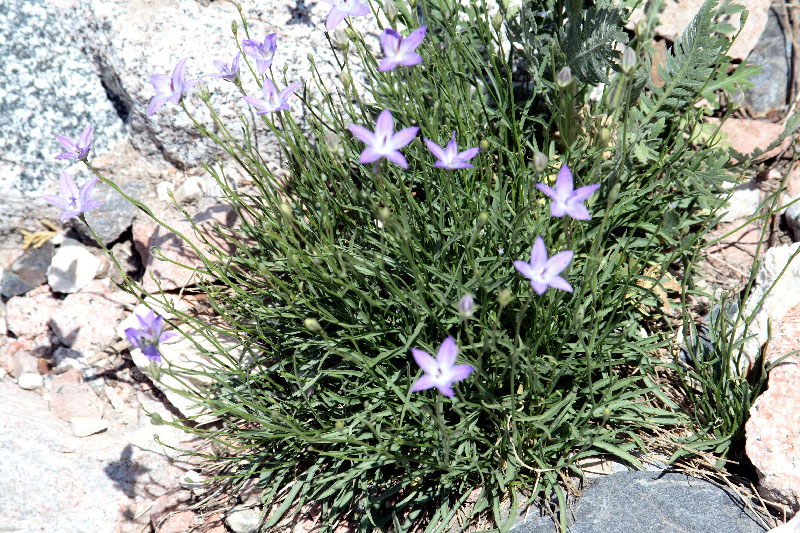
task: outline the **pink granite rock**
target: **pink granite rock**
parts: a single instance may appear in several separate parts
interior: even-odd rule
[[[172,488],[158,498],[151,509],[150,516],[150,522],[153,530],[158,532],[167,531],[166,529],[162,529],[166,524],[169,514],[174,512],[180,509],[181,505],[189,501],[192,495],[190,491],[179,488]]]
[[[124,309],[115,297],[115,293],[100,281],[96,280],[80,292],[68,295],[62,302],[59,309],[50,322],[51,327],[63,344],[75,350],[98,350],[106,347],[116,340],[115,327],[123,319]]]
[[[800,510],[800,386],[800,355],[796,354],[786,359],[769,372],[768,388],[756,401],[750,410],[750,418],[746,425],[746,453],[757,470],[759,478],[759,492],[766,498],[783,504],[795,511]],[[800,305],[788,312],[780,323],[776,324],[766,351],[765,358],[768,364],[800,347]]]
[[[100,418],[103,413],[104,403],[86,383],[74,382],[73,375],[53,383],[52,391],[50,395],[49,408],[54,415],[68,422],[72,417],[83,417]],[[64,376],[67,372],[58,377]]]
[[[194,283],[195,272],[180,265],[184,265],[193,268],[202,268],[202,261],[189,244],[184,242],[176,235],[150,221],[137,222],[133,226],[134,243],[146,269],[142,285],[147,292],[154,293],[159,291],[159,283],[164,291],[183,287]],[[213,227],[216,222],[225,227],[232,227],[236,221],[236,214],[230,207],[219,205],[205,210],[194,216],[193,220],[198,228],[209,241],[212,249],[229,253],[234,248],[214,231]],[[190,222],[185,219],[180,219],[166,222],[174,229],[182,234],[203,253],[207,254],[209,247],[197,235]],[[169,261],[161,260],[150,252],[156,247]],[[208,255],[212,260],[214,255]],[[175,264],[170,261],[174,261],[180,264]]]
[[[24,336],[33,337],[46,332],[48,324],[53,316],[59,311],[60,302],[48,291],[32,295],[18,296],[10,298],[6,305],[6,319],[8,329],[19,337]]]

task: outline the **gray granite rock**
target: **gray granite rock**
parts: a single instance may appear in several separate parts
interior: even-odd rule
[[[750,79],[756,85],[745,92],[747,105],[758,116],[762,116],[785,107],[789,87],[791,67],[791,27],[787,27],[780,3],[774,3],[769,12],[766,26],[757,44],[748,57],[748,63],[761,66],[761,72]]]
[[[42,285],[47,281],[46,273],[53,257],[55,248],[50,241],[38,248],[30,248],[9,267],[3,273],[0,293],[7,298],[24,294],[38,286]]]
[[[3,196],[4,209],[0,213],[0,235],[30,225],[30,221],[45,215],[55,219],[56,208],[38,200],[38,195],[57,192],[59,172],[70,168],[70,160],[54,160],[62,150],[55,138],[57,134],[76,139],[87,124],[93,123],[93,153],[106,151],[124,133],[124,125],[100,80],[95,65],[79,44],[86,38],[75,24],[87,14],[73,7],[70,1],[24,0],[0,2],[0,70],[3,74],[3,82],[0,87],[0,192]],[[79,183],[85,179],[85,175],[78,178]]]
[[[733,493],[703,480],[689,477],[683,474],[659,472],[622,472],[592,480],[574,506],[574,519],[569,528],[570,533],[716,533],[759,533],[767,530],[744,506]],[[557,531],[550,517],[530,517],[514,526],[509,533],[549,533]]]
[[[86,221],[102,242],[106,245],[113,243],[131,226],[134,215],[134,206],[118,192],[102,183],[98,183],[91,197],[101,202],[101,207],[88,211],[85,215]],[[70,220],[70,225],[80,236],[84,242],[96,244],[95,240],[85,223],[76,218]],[[138,199],[141,194],[141,185],[131,183],[121,187],[124,192],[133,198]]]

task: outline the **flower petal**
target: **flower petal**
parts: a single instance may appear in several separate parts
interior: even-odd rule
[[[371,146],[367,146],[361,153],[359,158],[359,162],[363,164],[366,163],[371,163],[376,161],[384,157],[384,154],[377,151],[373,148]]]
[[[172,85],[176,91],[180,91],[184,86],[184,82],[185,66],[189,58],[182,58],[176,65],[173,71],[172,76]]]
[[[532,247],[530,259],[530,265],[534,268],[540,268],[546,265],[548,260],[548,256],[544,242],[541,236],[538,236]]]
[[[417,379],[414,383],[411,388],[411,392],[415,392],[429,389],[435,386],[436,384],[432,377],[426,374],[421,377]]]
[[[375,144],[376,139],[374,133],[366,128],[362,126],[353,124],[347,126],[347,128],[353,135],[366,144],[371,146],[371,145]]]
[[[555,276],[564,270],[572,260],[574,255],[574,251],[568,250],[554,255],[547,262],[546,269],[548,276]]]
[[[458,159],[463,161],[467,161],[475,157],[480,151],[480,147],[476,147],[465,150],[461,152],[457,155]]]
[[[576,189],[571,195],[570,200],[582,202],[589,198],[600,186],[599,184],[593,184]]]
[[[62,195],[63,198],[69,202],[73,198],[78,199],[80,192],[74,180],[71,175],[64,171],[62,171],[60,175],[60,179],[59,183]]]
[[[460,381],[466,378],[475,370],[472,366],[468,365],[455,365],[452,369],[451,374],[451,378],[452,382]]]
[[[590,220],[591,218],[590,214],[588,210],[582,203],[578,202],[570,202],[568,201],[565,207],[565,211],[568,215],[574,219],[579,220]]]
[[[152,98],[148,107],[147,113],[147,117],[149,117],[164,105],[172,96],[171,94],[158,94]]]
[[[558,174],[555,186],[560,196],[565,194],[564,199],[573,191],[573,179],[571,171],[566,164],[563,164]]]
[[[529,279],[533,279],[534,275],[534,270],[528,262],[517,260],[513,264],[517,271],[524,276]]]
[[[428,148],[435,157],[440,161],[444,160],[445,156],[445,150],[441,147],[432,141],[426,138],[423,138],[423,141]]]
[[[388,137],[392,138],[394,130],[393,118],[391,113],[388,109],[384,109],[379,115],[376,121],[376,125],[374,133],[376,138]]]
[[[454,339],[452,336],[448,336],[442,343],[437,352],[437,359],[440,368],[449,370],[454,366],[456,358],[458,352],[458,348]]]
[[[449,385],[439,384],[440,385],[436,385],[437,390],[442,394],[447,397],[451,398],[454,396],[454,392],[450,386]]]
[[[427,26],[422,26],[414,31],[404,38],[401,44],[401,51],[406,52],[412,52],[421,44],[424,39],[427,30]]]
[[[288,97],[300,86],[300,82],[294,82],[281,91],[279,95],[279,99],[281,103],[285,103]]]
[[[395,150],[390,152],[385,155],[386,158],[404,169],[408,169],[408,164],[406,159],[401,152]]]
[[[78,146],[85,148],[90,145],[91,134],[92,130],[92,126],[90,123],[84,130],[81,135],[79,139]]]
[[[422,63],[422,57],[418,54],[411,52],[402,55],[398,61],[398,64],[406,66],[413,66]]]
[[[557,194],[555,190],[554,190],[550,187],[544,184],[538,183],[537,185],[536,183],[536,188],[544,194],[554,200],[557,198]]]
[[[364,16],[368,15],[372,13],[368,5],[363,3],[358,0],[356,0],[357,4],[350,10],[350,16]]]
[[[326,22],[326,31],[330,33],[345,19],[346,13],[340,10],[335,6],[331,8],[331,9],[327,17]]]
[[[93,177],[86,181],[81,188],[79,194],[79,202],[82,207],[89,201],[89,196],[93,188],[96,184],[99,179],[97,176],[93,176]]]
[[[435,359],[425,351],[414,348],[412,348],[411,351],[414,358],[419,367],[427,374],[434,375],[438,372],[439,368]]]
[[[531,280],[530,283],[535,292],[540,295],[544,293],[547,289],[549,284],[538,281]]]
[[[139,330],[135,328],[127,328],[124,332],[129,343],[135,347],[139,348]]]
[[[43,195],[39,198],[57,207],[62,210],[66,210],[70,208],[71,204],[65,199],[59,196],[55,195]]]
[[[390,57],[394,57],[397,50],[402,39],[399,33],[393,29],[387,27],[380,36],[379,38],[384,55]]]
[[[150,79],[151,83],[158,94],[171,93],[172,91],[170,87],[170,78],[168,74],[153,74]]]
[[[70,139],[66,137],[60,135],[56,135],[56,140],[60,143],[63,148],[69,152],[77,152],[77,147],[75,143]]]
[[[394,149],[398,149],[404,147],[413,141],[419,131],[419,127],[409,127],[401,130],[392,136],[390,141]]]
[[[162,362],[161,354],[159,352],[156,346],[151,344],[141,349],[142,353],[150,360],[158,363]]]
[[[567,280],[560,276],[555,276],[547,282],[551,287],[571,293],[574,291],[572,287],[567,281]]]

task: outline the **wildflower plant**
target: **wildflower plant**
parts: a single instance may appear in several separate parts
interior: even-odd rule
[[[696,105],[713,79],[717,90],[732,91],[742,78],[728,79],[726,53],[732,42],[715,23],[721,11],[708,0],[661,67],[664,87],[649,81],[651,40],[660,2],[653,2],[632,40],[622,29],[630,8],[602,0],[581,11],[580,2],[528,1],[492,13],[483,2],[396,2],[379,51],[357,25],[378,10],[366,0],[327,0],[331,7],[324,30],[331,32],[349,15],[347,33],[330,35],[341,82],[324,77],[310,60],[310,76],[295,96],[305,116],[286,106],[288,95],[299,87],[258,68],[249,70],[263,87],[263,99],[245,95],[243,103],[259,108],[258,118],[280,141],[286,178],[265,167],[244,114],[239,129],[225,126],[212,111],[209,124],[197,124],[253,182],[252,191],[237,190],[229,181],[226,160],[207,166],[241,220],[236,229],[216,229],[235,251],[191,245],[204,262],[196,277],[217,316],[211,321],[164,306],[218,348],[219,370],[205,375],[215,386],[198,400],[220,418],[219,429],[190,428],[220,443],[223,476],[239,486],[254,475],[265,494],[267,529],[309,501],[321,502],[323,532],[347,521],[363,531],[442,531],[482,519],[489,529],[508,530],[520,506],[535,500],[557,503],[565,529],[566,475],[581,475],[581,461],[606,454],[637,467],[647,434],[660,427],[686,424],[688,419],[655,383],[654,353],[669,344],[667,332],[651,326],[661,307],[647,273],[658,265],[657,283],[673,266],[691,262],[723,189],[744,168],[727,151],[696,136],[705,111]],[[177,104],[188,87],[182,59],[171,76],[153,80],[157,92],[148,114],[169,101]],[[250,357],[234,360],[215,338],[234,338]],[[401,52],[413,68],[389,69],[385,60]],[[624,44],[636,54],[622,66],[619,51]],[[605,82],[600,100],[589,99],[591,86]],[[401,40],[399,28],[419,28]],[[207,92],[196,105],[212,107]],[[445,149],[433,141],[453,136]]]

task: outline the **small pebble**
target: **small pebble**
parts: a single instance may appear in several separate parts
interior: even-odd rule
[[[259,510],[250,508],[234,507],[224,519],[225,524],[235,533],[252,533],[257,531],[261,518]]]
[[[27,390],[31,390],[36,389],[42,387],[43,383],[43,378],[37,373],[27,372],[20,375],[18,379],[18,386],[23,389]]]

